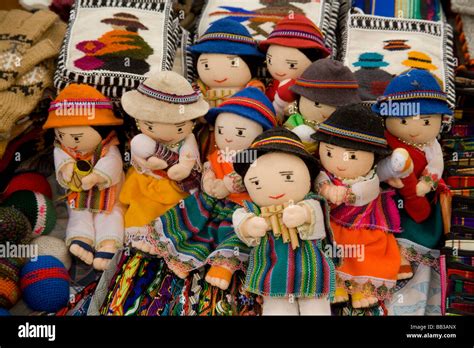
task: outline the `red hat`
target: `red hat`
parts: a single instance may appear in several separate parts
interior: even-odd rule
[[[6,199],[16,191],[25,190],[38,192],[43,194],[52,200],[52,192],[51,187],[48,182],[46,178],[42,175],[38,173],[32,172],[25,172],[27,173],[22,173],[15,176],[11,179],[3,193],[0,193],[0,198]]]
[[[325,44],[323,35],[319,28],[309,19],[306,16],[298,14],[293,14],[280,20],[276,25],[274,29],[270,34],[267,39],[260,42],[259,46],[261,50],[266,51],[269,45],[274,44],[288,47],[301,48],[314,48],[319,50],[323,53],[324,57],[328,56],[331,52],[329,48]]]

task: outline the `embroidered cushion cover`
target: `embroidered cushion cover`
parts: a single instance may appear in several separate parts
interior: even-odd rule
[[[447,23],[421,20],[392,18],[359,14],[350,14],[342,31],[342,42],[338,58],[355,73],[361,88],[361,96],[364,101],[372,103],[381,95],[392,78],[396,75],[415,67],[429,70],[442,85],[444,90],[447,94],[450,107],[454,108],[455,101],[454,78],[453,37],[451,28]],[[447,116],[443,122],[444,129],[448,129],[453,118]]]
[[[92,85],[111,98],[118,98],[126,90],[135,88],[148,76],[161,70],[171,70],[180,34],[178,18],[173,18],[170,0],[136,0],[132,1],[114,0],[78,0],[72,10],[68,27],[68,31],[62,47],[55,76],[55,87],[61,89],[71,82],[84,83]]]
[[[332,48],[336,48],[335,35],[340,4],[339,0],[298,0],[294,1],[276,0],[241,0],[234,2],[227,0],[208,0],[202,12],[197,31],[198,37],[202,35],[213,22],[222,18],[228,18],[238,21],[244,25],[256,40],[262,40],[266,38],[274,28],[276,22],[292,13],[297,14],[303,14],[313,21],[322,31],[325,36],[327,45]]]

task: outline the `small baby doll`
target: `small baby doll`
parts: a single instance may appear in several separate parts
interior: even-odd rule
[[[314,62],[304,71],[302,75],[295,80],[295,84],[290,87],[290,91],[297,95],[298,101],[298,112],[291,115],[284,124],[285,127],[293,131],[303,142],[309,152],[315,153],[317,148],[315,140],[311,138],[311,135],[316,132],[319,124],[324,121],[335,111],[336,107],[360,102],[358,91],[358,84],[353,73],[349,69],[340,62],[328,58],[324,58]]]
[[[238,237],[252,249],[250,256],[245,285],[247,291],[264,296],[263,315],[330,315],[330,298],[334,295],[335,285],[335,264],[325,253],[326,247],[332,243],[332,234],[328,224],[327,205],[325,200],[311,192],[312,183],[319,170],[316,158],[306,151],[299,138],[289,130],[282,128],[276,128],[267,131],[258,136],[249,148],[236,156],[234,167],[242,178],[252,201],[233,213],[233,223]]]
[[[215,107],[243,88],[251,86],[265,90],[264,84],[255,78],[259,64],[264,58],[263,54],[258,50],[257,43],[243,25],[236,21],[224,18],[213,22],[207,30],[189,50],[194,56],[198,76],[197,85],[210,107]],[[203,158],[213,151],[213,143],[212,126],[201,122],[196,130],[201,148],[201,154]]]
[[[411,174],[403,177],[395,176],[387,181],[396,188],[403,201],[403,208],[401,212],[403,232],[399,237],[431,249],[436,247],[442,234],[442,224],[435,222],[441,219],[440,207],[437,197],[441,194],[447,194],[449,190],[441,178],[444,168],[443,155],[441,147],[437,139],[440,132],[443,115],[451,115],[445,94],[436,80],[427,70],[413,69],[394,78],[372,109],[385,119],[385,134],[389,147],[406,149],[413,162],[413,170]],[[400,270],[399,279],[410,278],[412,274],[410,263],[402,257],[402,266]]]
[[[377,115],[361,104],[353,104],[339,107],[326,121],[320,123],[318,131],[311,136],[319,142],[319,156],[323,169],[316,179],[317,191],[331,203],[331,225],[337,245],[343,250],[343,264],[337,270],[337,283],[335,302],[344,302],[349,300],[349,294],[352,295],[352,307],[357,308],[369,307],[390,296],[396,283],[398,270],[400,266],[400,256],[398,246],[393,233],[400,233],[400,217],[393,198],[394,192],[381,192],[379,179],[374,167],[379,157],[387,155],[391,152],[384,137],[383,123]]]
[[[66,242],[71,253],[97,270],[105,270],[119,247],[123,246],[124,233],[123,210],[118,198],[124,177],[122,158],[117,146],[119,142],[112,126],[122,125],[123,121],[114,115],[111,101],[94,88],[87,85],[71,84],[64,89],[51,104],[47,121],[44,125],[45,129],[54,128],[56,137],[54,153],[56,176],[58,183],[67,190],[67,199],[69,219],[66,229]]]
[[[266,53],[266,60],[267,68],[273,79],[271,83],[267,88],[266,94],[273,103],[275,109],[280,120],[282,120],[285,112],[285,108],[297,98],[289,88],[294,85],[296,79],[309,67],[312,62],[330,55],[331,51],[325,44],[323,35],[320,30],[313,22],[303,15],[297,14],[292,14],[278,22],[266,40],[263,40],[259,45],[260,49]]]
[[[201,167],[198,146],[193,133],[194,120],[206,114],[209,108],[207,103],[199,92],[195,91],[185,78],[172,71],[163,71],[147,79],[135,90],[127,92],[122,96],[122,105],[125,111],[136,120],[138,127],[142,133],[135,136],[131,142],[131,161],[133,165],[128,174],[120,195],[120,201],[128,206],[125,215],[125,227],[142,226],[146,225],[175,205],[182,199],[199,188]]]
[[[235,209],[243,205],[243,200],[249,200],[241,177],[234,171],[232,157],[249,146],[256,137],[264,131],[277,125],[272,103],[258,88],[247,87],[208,112],[206,120],[215,127],[215,138],[216,148],[208,157],[203,169],[202,186],[204,192],[191,195],[144,228],[138,229],[134,232],[143,236],[146,242],[139,246],[140,250],[163,257],[172,271],[181,278],[185,278],[192,270],[203,266],[208,262],[211,266],[206,276],[207,282],[222,289],[227,289],[235,270],[244,269],[249,255],[249,249],[235,234],[232,222],[232,215]]]

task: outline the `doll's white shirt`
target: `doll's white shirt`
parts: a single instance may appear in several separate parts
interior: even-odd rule
[[[425,153],[426,159],[428,163],[425,168],[428,173],[432,175],[436,175],[438,179],[441,178],[444,170],[444,165],[443,154],[441,146],[437,139],[434,139],[432,142],[424,146],[423,151]]]
[[[54,162],[55,166],[56,178],[59,184],[64,188],[69,188],[68,184],[64,181],[61,174],[60,175],[60,170],[66,165],[69,163],[74,163],[75,161],[71,156],[58,147],[55,147],[53,152]]]
[[[357,206],[362,206],[366,205],[371,202],[379,196],[380,192],[380,181],[378,176],[373,169],[366,176],[362,176],[355,179],[341,179],[344,184],[345,185],[350,188],[352,192],[355,196],[355,202],[350,205]],[[332,184],[330,179],[326,172],[322,171],[317,175],[316,182],[318,186],[324,182],[328,182]]]
[[[185,137],[180,147],[168,148],[174,152],[179,152],[179,160],[190,159],[196,160],[194,168],[201,170],[201,165],[198,145],[195,137],[192,132]],[[134,156],[139,157],[145,160],[149,157],[154,155],[156,150],[156,141],[147,135],[142,133],[135,136],[131,144],[131,150],[132,160]],[[156,174],[151,170],[146,168],[140,168],[137,164],[132,162],[136,170],[140,173],[150,175],[157,178],[161,178],[161,176]],[[147,154],[146,158],[137,155],[138,147],[140,154]]]
[[[97,187],[103,189],[120,183],[123,179],[123,170],[122,157],[116,145],[110,146],[106,155],[99,159],[93,169],[93,172],[106,179],[107,182]],[[59,147],[55,147],[54,152],[54,160],[56,172],[56,177],[59,184],[64,188],[68,188],[68,184],[64,182],[62,177],[59,172],[63,166],[69,163],[74,163],[75,159],[73,158]]]
[[[324,239],[326,236],[324,214],[319,201],[313,199],[309,199],[298,203],[298,205],[307,206],[311,212],[311,220],[310,222],[297,227],[300,240],[311,240]],[[244,222],[256,215],[249,212],[243,208],[239,208],[234,211],[232,218],[235,233],[247,246],[252,247],[259,245],[261,237],[251,237],[242,235],[241,227]]]

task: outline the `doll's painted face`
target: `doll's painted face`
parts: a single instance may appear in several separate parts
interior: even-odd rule
[[[300,202],[311,189],[311,179],[309,171],[306,165],[302,159],[294,155],[280,152],[273,152],[261,156],[251,165],[244,178],[244,183],[251,198],[258,206],[268,206],[276,204],[281,204],[291,200],[295,203]]]
[[[231,151],[241,151],[248,148],[256,137],[263,132],[262,126],[256,122],[233,113],[220,113],[216,119],[215,126],[215,132],[214,130],[216,145],[220,150]]]
[[[56,137],[61,144],[65,147],[76,152],[86,154],[93,152],[95,150],[102,140],[101,135],[93,128],[89,126],[74,126],[72,127],[63,127],[55,128],[55,133]]]
[[[311,63],[310,59],[305,56],[302,52],[295,48],[276,45],[270,45],[267,51],[266,60],[268,70],[274,79],[281,81],[298,78]]]
[[[318,122],[319,123],[324,122],[336,109],[336,107],[312,101],[307,98],[303,96],[300,96],[299,104],[298,108],[300,113],[305,119]]]
[[[172,124],[153,122],[138,120],[137,123],[142,133],[150,137],[156,141],[162,144],[166,145],[170,145],[175,144],[179,142],[192,132],[193,128],[193,121],[186,121]]]
[[[252,78],[251,72],[249,67],[245,61],[237,55],[221,54],[207,54],[205,53],[200,55],[197,64],[197,71],[200,78],[204,84],[211,88],[238,87],[243,88]]]
[[[319,153],[322,166],[330,173],[340,178],[347,179],[354,179],[358,177],[367,175],[374,165],[374,154],[370,152],[346,148],[322,142],[319,144]]]
[[[441,115],[424,115],[400,118],[394,117],[390,117],[385,120],[386,129],[393,135],[409,143],[426,143],[434,140],[439,135],[442,120]]]

